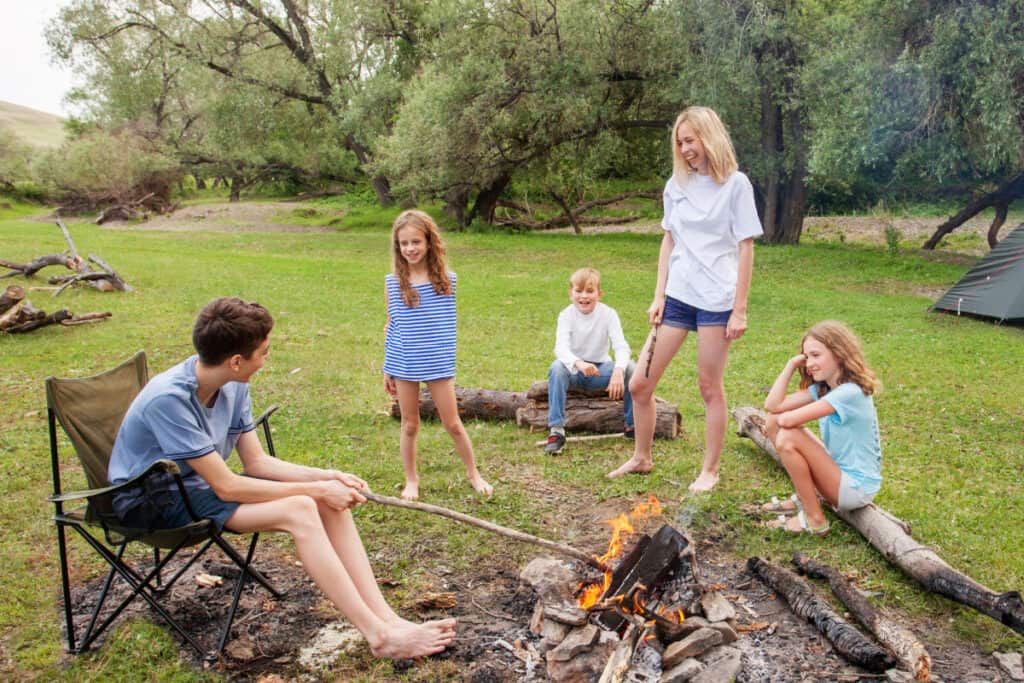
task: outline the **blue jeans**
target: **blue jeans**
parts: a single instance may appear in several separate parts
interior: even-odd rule
[[[615,366],[613,361],[596,364],[600,375],[593,377],[587,376],[580,372],[570,372],[561,361],[555,360],[549,368],[548,383],[549,416],[548,423],[550,427],[563,426],[565,422],[565,406],[568,389],[578,389],[592,391],[607,389]],[[627,428],[633,428],[634,424],[632,399],[629,390],[629,382],[636,366],[632,360],[624,371],[623,411],[624,423]]]

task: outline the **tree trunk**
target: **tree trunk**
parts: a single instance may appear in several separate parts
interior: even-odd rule
[[[998,594],[949,566],[934,551],[911,538],[909,525],[873,503],[852,511],[835,511],[836,515],[858,531],[891,563],[929,590],[986,614],[1024,636],[1024,604],[1018,591],[1010,591]],[[764,433],[764,413],[750,406],[733,409],[732,414],[738,425],[738,433],[751,439],[779,464],[779,459],[774,446]]]
[[[1003,183],[994,191],[972,200],[967,206],[939,226],[933,234],[924,244],[922,248],[931,250],[935,248],[945,236],[974,216],[990,207],[995,207],[996,214],[989,230],[988,239],[990,247],[995,247],[998,241],[998,232],[1006,217],[1009,205],[1016,200],[1024,197],[1024,171],[1021,171]]]
[[[229,202],[238,202],[240,199],[240,194],[243,182],[241,176],[238,174],[233,174],[230,179]]]
[[[488,187],[481,189],[467,218],[467,225],[475,219],[479,218],[486,223],[493,224],[498,201],[511,180],[511,175],[505,174],[493,180]]]
[[[906,669],[914,674],[915,680],[925,682],[930,680],[931,659],[927,651],[915,635],[907,629],[882,614],[862,595],[855,588],[848,579],[835,569],[817,561],[798,551],[792,558],[801,573],[812,578],[823,578],[828,580],[833,593],[838,597],[850,613],[886,647],[893,653]]]
[[[467,214],[467,208],[469,200],[469,189],[463,186],[460,186],[449,189],[444,195],[444,205],[443,209],[444,213],[454,220],[458,226],[464,227],[468,225]]]
[[[756,557],[750,557],[747,562],[747,568],[787,601],[793,612],[810,622],[832,643],[838,653],[852,663],[876,674],[894,666],[894,659],[865,637],[818,598],[807,584],[794,573]]]
[[[201,176],[194,176],[196,184],[196,190],[203,190],[207,189],[207,184],[205,178]]]
[[[390,184],[386,177],[380,174],[371,177],[371,184],[377,195],[381,207],[390,207],[395,203],[390,190]],[[346,143],[348,147],[355,155],[362,166],[366,167],[369,162],[369,155],[366,148],[350,133],[346,137]]]

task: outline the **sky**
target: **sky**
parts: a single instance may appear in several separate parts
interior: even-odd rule
[[[63,116],[69,115],[61,101],[73,84],[71,73],[51,63],[50,53],[43,34],[46,23],[56,15],[60,8],[69,4],[71,0],[0,0],[3,18],[0,22],[0,89],[0,100],[6,101]]]

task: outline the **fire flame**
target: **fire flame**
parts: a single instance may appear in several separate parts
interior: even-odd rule
[[[632,522],[662,514],[662,507],[660,502],[655,496],[650,495],[647,501],[639,504],[627,514],[621,514],[616,518],[605,521],[612,527],[612,533],[607,552],[598,558],[599,562],[606,563],[622,554],[623,547],[622,538],[623,533],[635,533]],[[588,609],[597,603],[600,598],[607,590],[611,584],[612,576],[611,571],[606,571],[602,583],[580,584],[580,594],[577,603],[584,609]]]

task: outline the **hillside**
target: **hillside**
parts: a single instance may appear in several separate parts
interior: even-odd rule
[[[57,147],[64,141],[63,119],[55,115],[4,101],[0,101],[0,128],[11,130],[24,142],[37,147]]]

